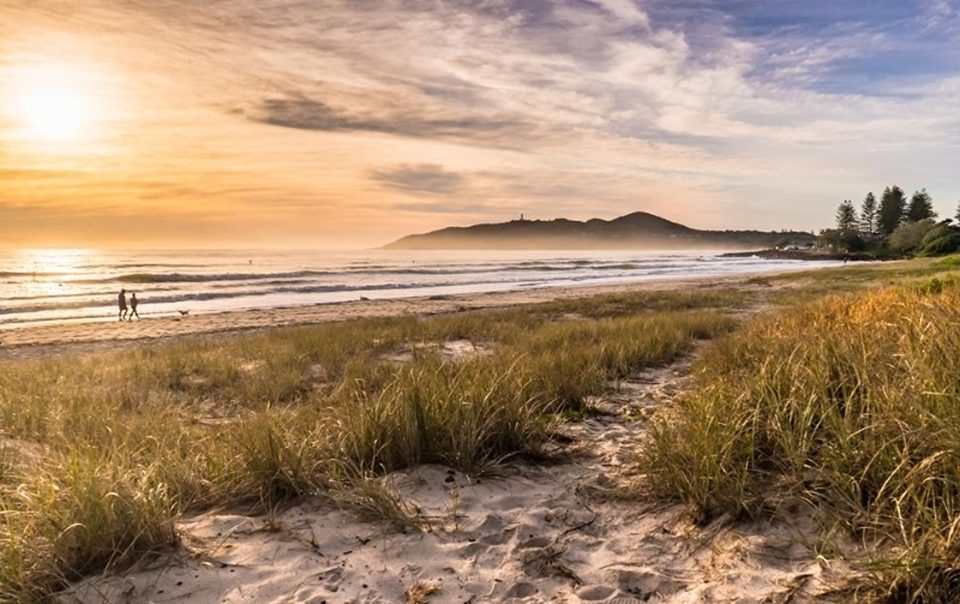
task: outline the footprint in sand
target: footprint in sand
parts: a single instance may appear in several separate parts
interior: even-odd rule
[[[549,537],[545,536],[538,536],[526,540],[520,543],[517,547],[517,549],[543,548],[550,544],[553,540]]]
[[[318,574],[318,579],[324,583],[324,587],[331,591],[338,591],[340,585],[342,581],[344,568],[338,566],[334,566],[321,571]]]
[[[477,542],[479,543],[471,543],[460,548],[458,552],[461,558],[474,558],[486,552],[491,548],[487,545]]]
[[[619,586],[620,590],[641,598],[648,598],[654,595],[663,596],[675,593],[683,588],[683,584],[679,581],[650,569],[620,569],[612,572],[611,579]]]
[[[503,545],[511,539],[515,531],[515,528],[510,528],[498,533],[488,535],[480,539],[479,542],[487,545],[494,546]]]
[[[615,593],[616,590],[612,587],[604,585],[589,585],[583,587],[577,591],[577,596],[583,601],[592,602],[605,600]]]
[[[521,582],[515,584],[506,592],[505,597],[510,598],[527,598],[532,596],[538,592],[536,586],[528,582]]]

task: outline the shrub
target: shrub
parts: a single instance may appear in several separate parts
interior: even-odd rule
[[[926,235],[934,228],[935,224],[932,219],[926,219],[915,222],[906,223],[900,226],[888,237],[887,242],[889,248],[893,251],[900,254],[911,252],[918,248]]]
[[[916,250],[917,255],[924,256],[937,256],[954,253],[960,250],[960,229],[945,222],[937,225],[926,234]]]

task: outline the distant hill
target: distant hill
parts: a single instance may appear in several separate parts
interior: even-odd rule
[[[406,236],[383,247],[387,249],[423,250],[456,249],[513,250],[526,249],[689,249],[700,248],[723,249],[748,249],[767,248],[783,244],[802,245],[813,241],[815,236],[804,232],[722,231],[697,230],[646,212],[636,212],[611,220],[593,219],[583,222],[561,218],[547,221],[535,220],[515,220],[503,223],[481,224],[465,227],[450,227],[427,233]]]

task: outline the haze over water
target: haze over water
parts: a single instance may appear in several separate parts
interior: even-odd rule
[[[476,251],[406,252],[377,250],[361,251],[163,251],[22,250],[0,252],[0,329],[50,322],[111,320],[116,318],[116,296],[121,288],[136,292],[141,301],[140,314],[145,318],[172,314],[186,309],[190,314],[359,300],[459,294],[574,285],[631,282],[804,269],[836,263],[748,258],[720,258],[716,252],[552,251],[480,252]]]

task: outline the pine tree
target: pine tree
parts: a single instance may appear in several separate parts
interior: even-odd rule
[[[936,214],[933,210],[931,197],[924,188],[920,191],[915,192],[912,197],[906,212],[906,219],[911,222],[917,222],[929,218],[935,218]]]
[[[906,198],[901,188],[895,185],[885,189],[881,199],[878,218],[878,229],[881,235],[888,236],[900,225],[903,220],[906,207]]]
[[[874,194],[871,192],[867,194],[862,203],[859,222],[862,236],[867,239],[873,238],[876,234],[877,230],[877,204]]]
[[[837,228],[842,234],[857,231],[858,225],[856,211],[853,204],[850,200],[845,200],[838,208],[836,216]]]

